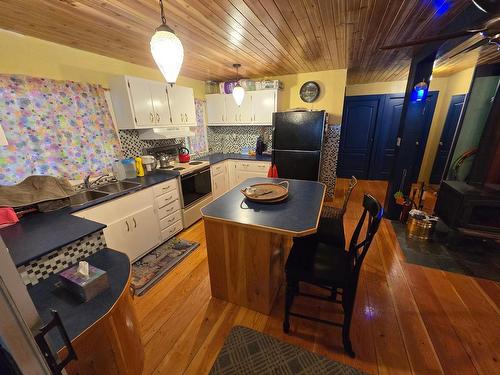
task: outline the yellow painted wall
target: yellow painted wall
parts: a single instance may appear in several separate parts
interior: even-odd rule
[[[104,87],[109,87],[108,80],[111,75],[130,75],[159,81],[164,80],[159,70],[115,59],[39,39],[0,30],[0,46],[1,50],[0,69],[0,74],[20,74],[54,79],[79,81],[100,84]],[[177,82],[181,86],[193,87],[195,97],[204,98],[205,87],[203,81],[180,76]]]
[[[281,111],[293,108],[320,109],[326,110],[329,114],[329,124],[341,124],[347,73],[346,69],[339,70],[333,70],[293,74],[270,77],[265,77],[269,79],[277,79],[283,82],[284,88],[280,93],[280,100],[278,104],[278,110]],[[320,87],[320,96],[314,103],[306,103],[301,100],[299,95],[299,91],[302,85],[308,81],[316,81]]]
[[[348,85],[346,88],[346,96],[369,95],[383,94],[404,93],[406,89],[407,80],[402,81],[378,82],[363,84]]]

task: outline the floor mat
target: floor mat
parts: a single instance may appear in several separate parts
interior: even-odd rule
[[[424,266],[462,274],[470,276],[488,279],[496,281],[500,281],[500,245],[490,240],[487,241],[476,238],[467,237],[458,234],[452,231],[442,222],[438,222],[433,238],[433,240],[425,241],[408,238],[406,234],[406,225],[396,221],[391,221],[400,246],[403,252],[407,262]]]
[[[199,246],[200,243],[183,240],[175,237],[156,248],[132,265],[132,285],[136,295],[142,295],[165,275],[177,264],[190,253]]]
[[[349,374],[356,375],[365,373],[349,366],[330,360],[323,356],[306,350],[294,345],[288,344],[262,333],[245,327],[234,326],[226,339],[211,370],[209,375],[245,375],[254,374],[262,375],[266,374],[273,375],[277,374],[298,375]]]

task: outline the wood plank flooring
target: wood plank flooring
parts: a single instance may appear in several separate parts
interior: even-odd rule
[[[363,266],[357,296],[351,334],[356,358],[351,360],[342,350],[340,329],[294,318],[291,321],[291,335],[282,333],[283,289],[279,293],[270,317],[211,297],[203,224],[199,222],[180,234],[182,238],[199,242],[201,246],[171,272],[144,296],[135,298],[134,302],[142,328],[142,336],[145,349],[145,374],[207,374],[231,327],[241,324],[373,374],[500,374],[500,283],[405,263],[390,222],[384,219]],[[352,195],[345,218],[346,235],[349,239],[360,212],[363,193],[369,192],[383,202],[386,184],[380,181],[360,181]],[[326,319],[341,319],[340,306],[299,297],[295,304],[297,310],[314,314]],[[339,179],[333,205],[339,205],[347,185],[347,180]]]

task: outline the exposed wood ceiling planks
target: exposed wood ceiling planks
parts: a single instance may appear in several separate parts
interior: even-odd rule
[[[231,65],[236,62],[242,63],[241,73],[245,76],[258,77],[334,69],[348,68],[348,83],[360,83],[404,79],[407,73],[412,51],[408,49],[382,52],[378,49],[381,45],[435,34],[470,4],[470,0],[448,0],[449,10],[440,16],[433,0],[178,0],[165,0],[167,23],[174,29],[182,41],[185,49],[185,59],[181,74],[194,78],[220,80],[233,78],[235,73]],[[155,66],[149,50],[149,41],[154,29],[159,23],[159,9],[157,0],[3,0],[0,27],[9,30],[146,66]],[[491,49],[488,56],[494,55]]]

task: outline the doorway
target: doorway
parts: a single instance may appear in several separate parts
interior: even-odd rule
[[[444,126],[441,135],[432,170],[429,181],[432,184],[440,184],[442,179],[448,157],[463,107],[466,95],[464,94],[452,96],[450,102]]]
[[[345,97],[339,152],[339,166],[337,170],[337,176],[347,178],[354,176],[359,179],[384,180],[389,179],[394,160],[397,137],[404,100],[404,93],[399,94],[390,94],[351,96]],[[423,117],[418,128],[409,129],[417,134],[416,151],[418,153],[416,173],[411,176],[412,181],[416,181],[422,160],[429,131],[431,124],[438,95],[437,91],[429,92],[423,112]]]

